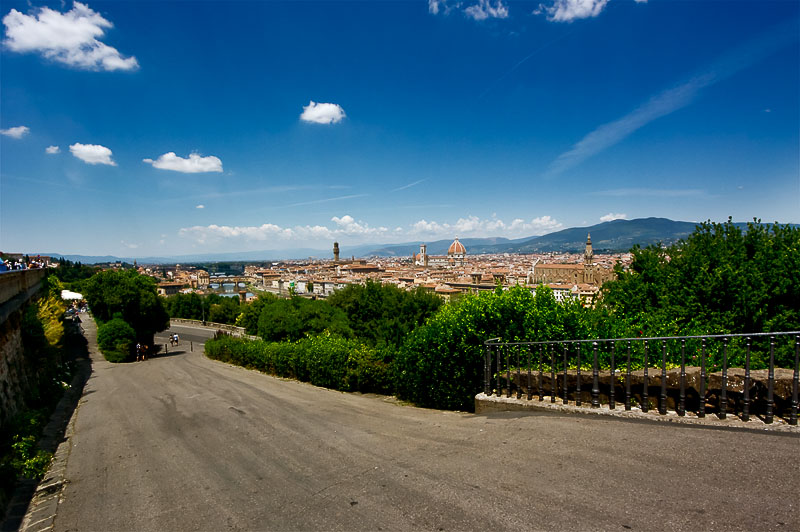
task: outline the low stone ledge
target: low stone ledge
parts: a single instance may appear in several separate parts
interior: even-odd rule
[[[634,407],[628,411],[618,405],[616,409],[609,409],[608,404],[595,409],[587,405],[578,407],[573,401],[564,405],[559,397],[556,403],[552,403],[547,395],[542,402],[537,397],[532,400],[492,396],[482,393],[475,395],[475,414],[484,415],[500,412],[515,411],[532,412],[547,412],[557,414],[579,414],[611,417],[621,419],[629,419],[712,427],[716,427],[743,430],[784,432],[800,435],[800,425],[790,426],[784,419],[776,418],[772,424],[766,424],[759,418],[753,417],[747,422],[733,416],[721,419],[714,415],[707,415],[703,418],[698,417],[695,413],[688,412],[683,416],[679,416],[675,411],[668,411],[666,415],[662,415],[655,411],[643,412],[640,408]]]

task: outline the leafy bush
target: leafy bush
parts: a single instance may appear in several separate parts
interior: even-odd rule
[[[319,334],[326,330],[333,334],[347,337],[352,336],[352,331],[348,325],[347,318],[343,311],[330,305],[327,301],[314,301],[295,296],[288,299],[277,299],[266,304],[263,308],[258,319],[258,335],[266,341],[296,341],[308,335]]]
[[[519,286],[506,290],[465,296],[456,303],[445,306],[424,325],[411,333],[398,353],[394,369],[394,379],[398,396],[421,406],[460,410],[472,410],[474,406],[474,394],[482,388],[485,351],[483,341],[493,337],[499,337],[506,341],[535,341],[597,337],[598,327],[603,321],[597,319],[594,310],[585,308],[578,302],[557,303],[550,288],[540,286],[534,295],[529,289]]]
[[[136,340],[136,334],[134,330],[127,322],[120,318],[115,318],[103,324],[98,328],[97,338],[98,344],[106,359],[111,362],[122,362],[127,359]]]
[[[390,366],[385,362],[383,353],[352,339],[347,339],[327,333],[291,342],[270,342],[237,338],[226,335],[219,335],[205,344],[205,353],[210,358],[262,371],[279,376],[310,382],[315,385],[346,391],[391,393]]]
[[[410,331],[422,324],[441,307],[443,301],[440,297],[421,288],[411,291],[405,291],[394,285],[367,280],[364,285],[350,285],[343,289],[333,293],[327,301],[333,306],[340,309],[346,314],[349,326],[355,337],[370,345],[399,347]]]

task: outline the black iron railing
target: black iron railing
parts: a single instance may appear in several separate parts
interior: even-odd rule
[[[613,410],[621,398],[627,411],[635,404],[644,412],[655,409],[664,416],[671,409],[681,417],[692,411],[700,418],[711,412],[724,420],[729,412],[748,422],[754,414],[770,424],[777,414],[793,426],[798,424],[798,375],[800,371],[800,331],[766,333],[528,342],[505,342],[498,338],[485,341],[484,394],[533,399],[576,404],[580,406],[587,401],[596,409],[604,402]]]

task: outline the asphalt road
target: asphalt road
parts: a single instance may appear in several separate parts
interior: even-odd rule
[[[569,415],[503,413],[484,415],[427,410],[401,405],[388,398],[336,392],[272,377],[206,359],[198,349],[188,353],[187,341],[201,341],[209,332],[181,328],[182,348],[144,362],[116,365],[95,358],[93,373],[79,407],[66,474],[68,481],[55,521],[56,531],[336,530],[798,530],[800,438],[795,435],[724,430]]]

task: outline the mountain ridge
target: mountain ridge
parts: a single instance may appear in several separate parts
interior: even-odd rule
[[[497,253],[581,252],[585,247],[587,235],[591,235],[594,252],[627,252],[635,245],[645,246],[653,244],[669,245],[685,238],[693,232],[700,222],[674,221],[666,218],[650,217],[630,220],[619,219],[588,226],[568,228],[544,235],[511,239],[503,237],[471,238],[458,238],[470,255]],[[144,264],[164,264],[206,262],[266,262],[270,261],[333,258],[331,249],[302,248],[290,250],[270,250],[218,253],[192,254],[164,257],[118,257],[110,255],[97,256],[55,253],[37,253],[44,256],[59,257],[88,264],[122,261],[131,263],[135,260]],[[421,241],[392,244],[369,244],[350,247],[341,246],[341,257],[408,257],[419,252]],[[453,240],[449,238],[426,242],[428,255],[444,255]],[[734,222],[737,227],[746,228],[748,222]],[[797,224],[786,224],[797,228]]]

